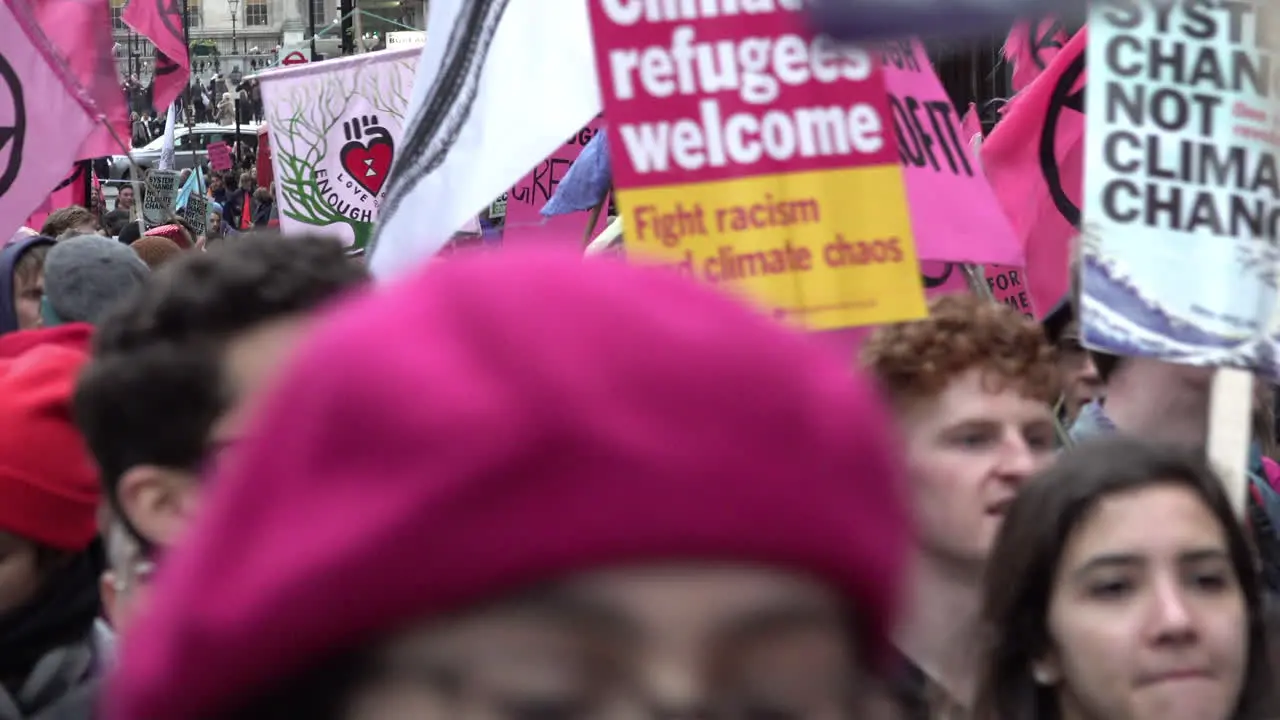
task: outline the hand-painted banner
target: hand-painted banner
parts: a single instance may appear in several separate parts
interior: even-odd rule
[[[540,212],[583,149],[600,129],[604,119],[598,117],[575,134],[516,183],[508,192],[503,232],[503,245],[552,242],[580,251],[583,247],[588,214],[581,212],[545,217]]]
[[[884,71],[912,217],[912,223],[918,256],[923,260],[1021,266],[1025,260],[1021,240],[1016,237],[979,166],[976,155],[961,131],[956,110],[939,82],[922,44],[912,39],[881,45]]]
[[[628,256],[669,265],[685,274],[747,294],[808,329],[821,330],[918,318],[926,314],[909,214],[883,78],[874,55],[856,47],[838,47],[814,38],[799,7],[748,14],[699,14],[700,6],[648,5],[650,10],[595,0],[590,3],[595,48]],[[758,57],[758,65],[737,66],[738,58]],[[725,57],[729,66],[699,59]]]
[[[986,177],[1026,251],[1025,277],[1037,316],[1043,316],[1064,297],[1068,289],[1070,253],[1080,219],[1079,201],[1083,182],[1085,49],[1087,33],[1083,28],[1051,62],[1049,68],[1013,99],[1003,120],[996,126],[982,144],[981,159]]]
[[[1139,3],[1097,0],[1090,17],[1090,82],[1087,89],[1085,229],[1081,251],[1082,338],[1087,346],[1114,354],[1151,356],[1186,364],[1243,367],[1280,377],[1280,292],[1276,284],[1280,261],[1280,177],[1275,153],[1280,140],[1280,110],[1277,106],[1268,20],[1271,0],[1246,0],[1213,8],[1185,4],[1164,8]]]
[[[79,149],[96,126],[90,106],[81,100],[82,94],[73,77],[56,57],[54,46],[40,31],[28,6],[0,1],[0,228],[16,229],[66,177]]]
[[[364,54],[338,60],[303,64],[271,71],[259,76],[272,149],[277,201],[282,233],[315,232],[331,235],[356,248],[365,247],[373,233],[386,188],[386,182],[400,142],[419,52],[418,48]]]

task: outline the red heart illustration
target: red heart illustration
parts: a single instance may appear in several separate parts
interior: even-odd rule
[[[391,143],[378,139],[368,146],[356,141],[349,142],[342,148],[340,156],[342,166],[353,180],[371,194],[377,195],[382,187],[391,168],[393,157],[393,148]]]

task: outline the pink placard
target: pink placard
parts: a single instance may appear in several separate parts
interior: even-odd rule
[[[913,39],[883,45],[884,73],[895,125],[918,255],[922,261],[968,262],[980,264],[1023,265],[1025,251],[983,175],[978,159],[961,131],[958,114],[936,76],[922,45]]]
[[[589,215],[588,210],[549,217],[541,216],[540,211],[550,199],[557,186],[587,144],[602,127],[604,118],[597,116],[592,122],[575,134],[519,181],[508,192],[502,244],[537,242],[541,244],[563,243],[580,251],[585,245],[584,236]],[[599,226],[604,227],[603,215]]]
[[[216,171],[222,172],[232,169],[232,161],[229,146],[224,142],[215,142],[208,145],[206,149],[211,168]]]

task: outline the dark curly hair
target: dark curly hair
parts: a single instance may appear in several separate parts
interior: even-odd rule
[[[955,377],[975,368],[984,371],[984,381],[994,389],[1013,387],[1024,396],[1051,403],[1058,397],[1061,383],[1054,352],[1039,325],[1008,306],[966,294],[953,294],[932,299],[929,306],[930,316],[925,320],[887,325],[876,329],[861,348],[861,363],[878,378],[894,403],[931,398],[941,393]]]
[[[151,274],[143,287],[111,311],[95,329],[92,360],[79,378],[74,397],[75,418],[101,471],[106,497],[125,525],[146,550],[150,546],[122,513],[115,493],[121,477],[132,467],[145,464],[195,471],[205,457],[207,437],[217,419],[228,409],[232,396],[222,375],[222,355],[227,344],[240,334],[262,324],[312,310],[368,279],[365,267],[349,260],[338,241],[318,236],[283,237],[274,232],[245,233],[239,241],[204,252],[188,252]]]

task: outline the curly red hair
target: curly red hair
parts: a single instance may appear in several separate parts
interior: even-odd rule
[[[936,397],[956,377],[974,368],[982,369],[985,381],[995,389],[1013,388],[1026,397],[1053,403],[1060,393],[1060,379],[1054,352],[1039,325],[1008,306],[972,295],[958,294],[938,297],[930,301],[930,316],[925,320],[887,325],[876,329],[861,348],[861,363],[878,378],[894,403]]]

